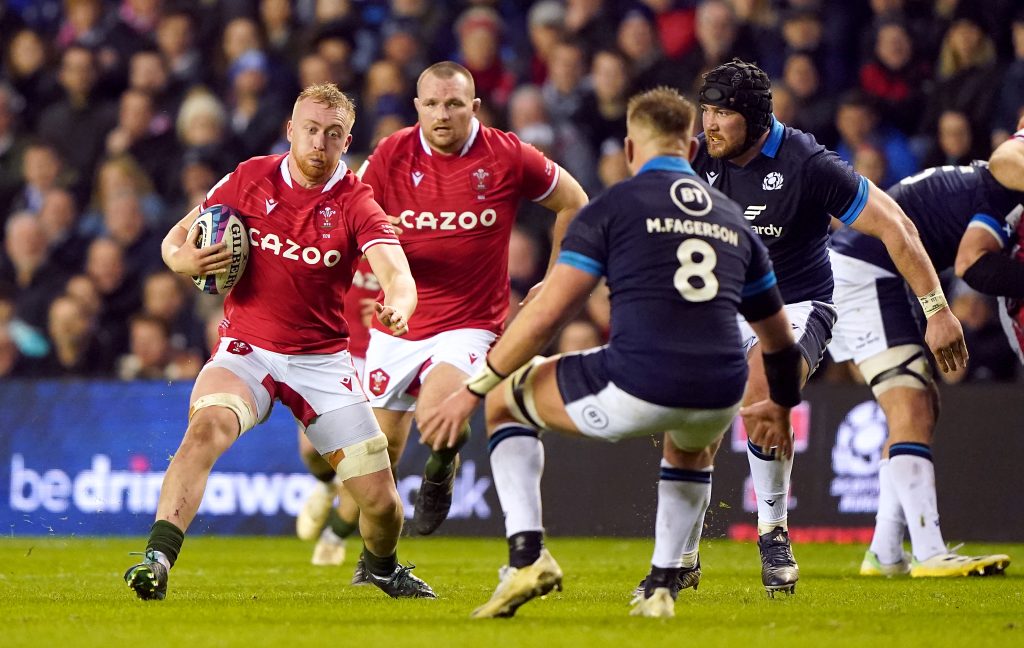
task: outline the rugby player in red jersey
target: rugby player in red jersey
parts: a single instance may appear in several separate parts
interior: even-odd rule
[[[572,175],[512,134],[480,124],[476,116],[480,106],[471,73],[460,65],[447,61],[429,66],[419,77],[415,102],[419,123],[382,140],[361,170],[361,179],[373,188],[374,196],[397,228],[417,284],[419,307],[408,334],[399,341],[377,323],[371,333],[364,379],[377,419],[388,439],[393,466],[403,452],[417,405],[430,409],[481,367],[488,349],[501,332],[509,301],[508,254],[510,234],[519,202],[525,197],[555,212],[552,259],[556,258],[565,229],[588,198]],[[423,482],[416,498],[413,530],[420,534],[430,534],[447,518],[458,461],[457,447],[434,451],[426,463]],[[468,438],[468,424],[458,446]]]
[[[360,256],[365,254],[386,295],[376,308],[380,322],[391,335],[404,335],[417,301],[415,284],[393,228],[365,185],[340,160],[350,143],[355,106],[333,83],[307,87],[297,98],[287,129],[289,153],[250,158],[221,180],[201,204],[170,229],[162,244],[162,258],[173,271],[188,275],[203,275],[225,269],[229,255],[222,244],[198,248],[195,241],[186,241],[188,229],[201,210],[213,204],[227,204],[240,213],[249,233],[250,255],[246,271],[226,298],[219,345],[197,378],[190,400],[188,428],[163,480],[157,511],[142,562],[130,568],[123,578],[141,599],[162,599],[166,596],[168,572],[178,556],[186,531],[199,508],[211,467],[239,436],[267,417],[274,400],[280,400],[305,427],[313,444],[345,482],[361,511],[360,526],[367,579],[393,597],[436,597],[428,585],[397,563],[397,543],[402,525],[402,508],[386,453],[387,442],[373,416],[347,351],[348,332],[342,304]]]

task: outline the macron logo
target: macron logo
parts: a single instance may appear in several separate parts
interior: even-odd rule
[[[269,198],[265,200],[266,212],[269,215],[278,204],[276,200],[270,199]]]
[[[415,187],[418,187],[422,180],[424,176],[423,172],[417,171],[413,171],[411,174],[412,180]]]
[[[714,172],[706,172],[706,177],[709,185],[713,186],[719,174]]]

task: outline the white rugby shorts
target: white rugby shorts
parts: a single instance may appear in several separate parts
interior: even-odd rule
[[[467,375],[472,375],[483,366],[487,352],[497,337],[495,333],[480,329],[457,329],[443,332],[423,340],[407,340],[376,330],[370,330],[370,340],[366,355],[363,381],[372,407],[398,411],[414,411],[421,384],[432,369],[441,363],[448,363]]]
[[[834,298],[839,315],[828,350],[834,362],[842,362],[851,359],[858,364],[893,347],[909,344],[923,344],[923,337],[904,280],[890,271],[862,260],[830,251],[835,284]]]
[[[216,367],[228,369],[246,383],[252,393],[257,406],[256,419],[261,422],[269,415],[274,399],[278,400],[291,410],[296,419],[306,426],[316,417],[332,411],[367,401],[350,355],[346,350],[330,354],[287,355],[260,348],[234,338],[222,337],[214,353],[201,372]]]
[[[606,346],[581,352],[558,356],[557,379],[567,414],[582,434],[589,437],[614,442],[624,439],[668,432],[678,447],[690,451],[697,451],[706,447],[722,436],[729,428],[739,409],[739,403],[723,408],[671,407],[650,403],[623,390],[600,371],[595,371],[595,363],[600,363]]]
[[[829,303],[812,300],[783,305],[801,354],[809,367],[809,373],[813,373],[819,364],[832,335],[832,330],[836,322],[837,314],[835,306]],[[758,341],[756,333],[741,315],[737,315],[744,352],[748,353]]]

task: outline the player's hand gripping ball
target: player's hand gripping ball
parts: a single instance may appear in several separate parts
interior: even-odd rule
[[[231,253],[230,262],[225,272],[215,273],[191,277],[199,290],[211,294],[224,294],[235,285],[244,272],[249,256],[249,242],[247,232],[237,212],[229,206],[217,204],[210,206],[200,213],[190,228],[186,238],[186,245],[196,240],[200,248],[216,244],[222,241],[226,242],[226,250]],[[196,234],[197,227],[199,231],[197,241]]]

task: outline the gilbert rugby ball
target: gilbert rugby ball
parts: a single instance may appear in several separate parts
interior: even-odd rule
[[[211,294],[224,294],[232,288],[243,274],[249,255],[249,242],[247,232],[237,212],[229,206],[217,204],[210,206],[200,213],[190,228],[186,240],[187,244],[195,240],[197,227],[199,231],[198,247],[206,247],[226,240],[228,250],[232,255],[227,271],[219,274],[213,273],[202,276],[192,276],[193,281],[199,290]]]

